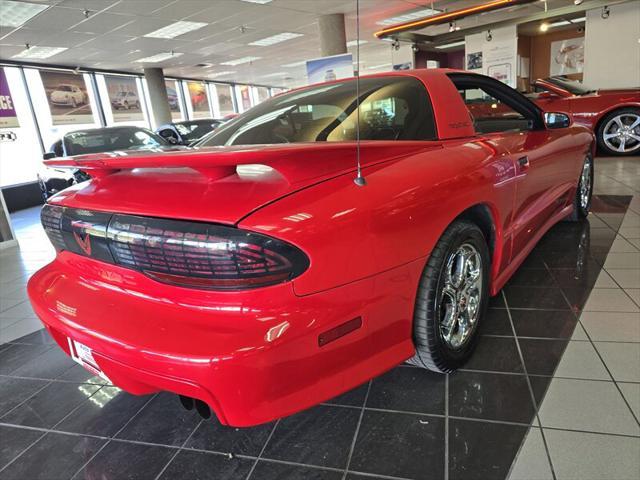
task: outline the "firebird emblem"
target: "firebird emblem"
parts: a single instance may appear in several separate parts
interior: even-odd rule
[[[75,232],[73,232],[73,235],[77,243],[81,249],[86,255],[90,256],[91,254],[91,249],[90,236],[89,234],[85,234],[84,239],[82,235]]]

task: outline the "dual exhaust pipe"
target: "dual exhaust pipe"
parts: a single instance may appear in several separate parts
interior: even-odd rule
[[[198,414],[204,419],[209,419],[211,416],[211,409],[206,403],[201,400],[190,397],[179,395],[179,398],[182,405],[186,410],[192,410],[195,408]]]

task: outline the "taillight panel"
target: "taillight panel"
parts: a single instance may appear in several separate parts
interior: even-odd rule
[[[57,250],[67,250],[141,272],[158,281],[193,288],[226,290],[254,288],[288,281],[298,276],[308,268],[309,260],[301,250],[285,242],[260,234],[220,225],[119,214],[110,214],[46,205],[42,212],[42,222],[49,237]]]

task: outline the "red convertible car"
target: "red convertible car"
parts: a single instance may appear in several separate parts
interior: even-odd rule
[[[547,113],[516,91],[489,77],[451,70],[423,70],[388,73],[347,80],[306,87],[269,99],[211,133],[194,151],[165,153],[99,154],[46,161],[49,166],[80,168],[89,172],[93,179],[55,195],[42,210],[42,223],[57,252],[55,260],[32,276],[27,289],[35,310],[62,349],[91,371],[108,377],[114,384],[137,395],[163,390],[180,394],[184,404],[207,416],[210,407],[224,425],[251,426],[290,414],[342,393],[405,361],[439,372],[449,372],[463,365],[472,353],[490,294],[495,296],[547,230],[559,220],[585,218],[591,205],[594,137],[585,127],[571,125],[568,115]],[[488,114],[471,118],[467,103],[487,102]]]
[[[640,154],[640,88],[619,90],[593,90],[576,81],[570,80],[561,76],[539,79],[533,85],[538,92],[532,95],[533,100],[544,110],[566,112],[571,114],[575,122],[587,126],[595,133],[601,152],[611,155],[635,155]]]

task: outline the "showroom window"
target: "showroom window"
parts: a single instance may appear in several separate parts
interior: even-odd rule
[[[211,106],[209,100],[208,88],[205,82],[193,81],[182,81],[187,101],[186,102],[188,115],[189,119],[212,118]]]
[[[25,74],[32,102],[40,130],[42,140],[46,150],[66,133],[76,130],[101,127],[95,93],[90,75],[86,73],[78,74],[66,71],[25,69]]]
[[[239,113],[242,113],[252,107],[251,91],[251,87],[247,85],[235,85],[236,103],[237,104]]]
[[[36,180],[37,174],[45,170],[42,161],[42,149],[38,139],[37,128],[31,111],[27,94],[20,69],[15,67],[0,68],[0,76],[4,75],[6,79],[6,91],[1,92],[4,112],[15,111],[15,116],[6,114],[0,118],[0,131],[4,137],[0,140],[0,187],[30,182]]]
[[[165,79],[165,83],[170,111],[171,111],[171,117],[173,121],[179,121],[186,120],[186,115],[182,90],[179,86],[179,81],[172,79]],[[146,87],[146,81],[142,81],[145,86],[145,91],[149,91]]]
[[[217,83],[210,85],[215,88],[217,104],[217,109],[216,114],[218,118],[223,118],[228,115],[236,113],[236,108],[234,102],[234,97],[233,86],[228,84],[222,84]]]
[[[139,77],[122,75],[96,74],[96,79],[105,116],[107,125],[128,125],[149,128],[150,124],[150,120],[144,93],[143,92],[141,79]]]

